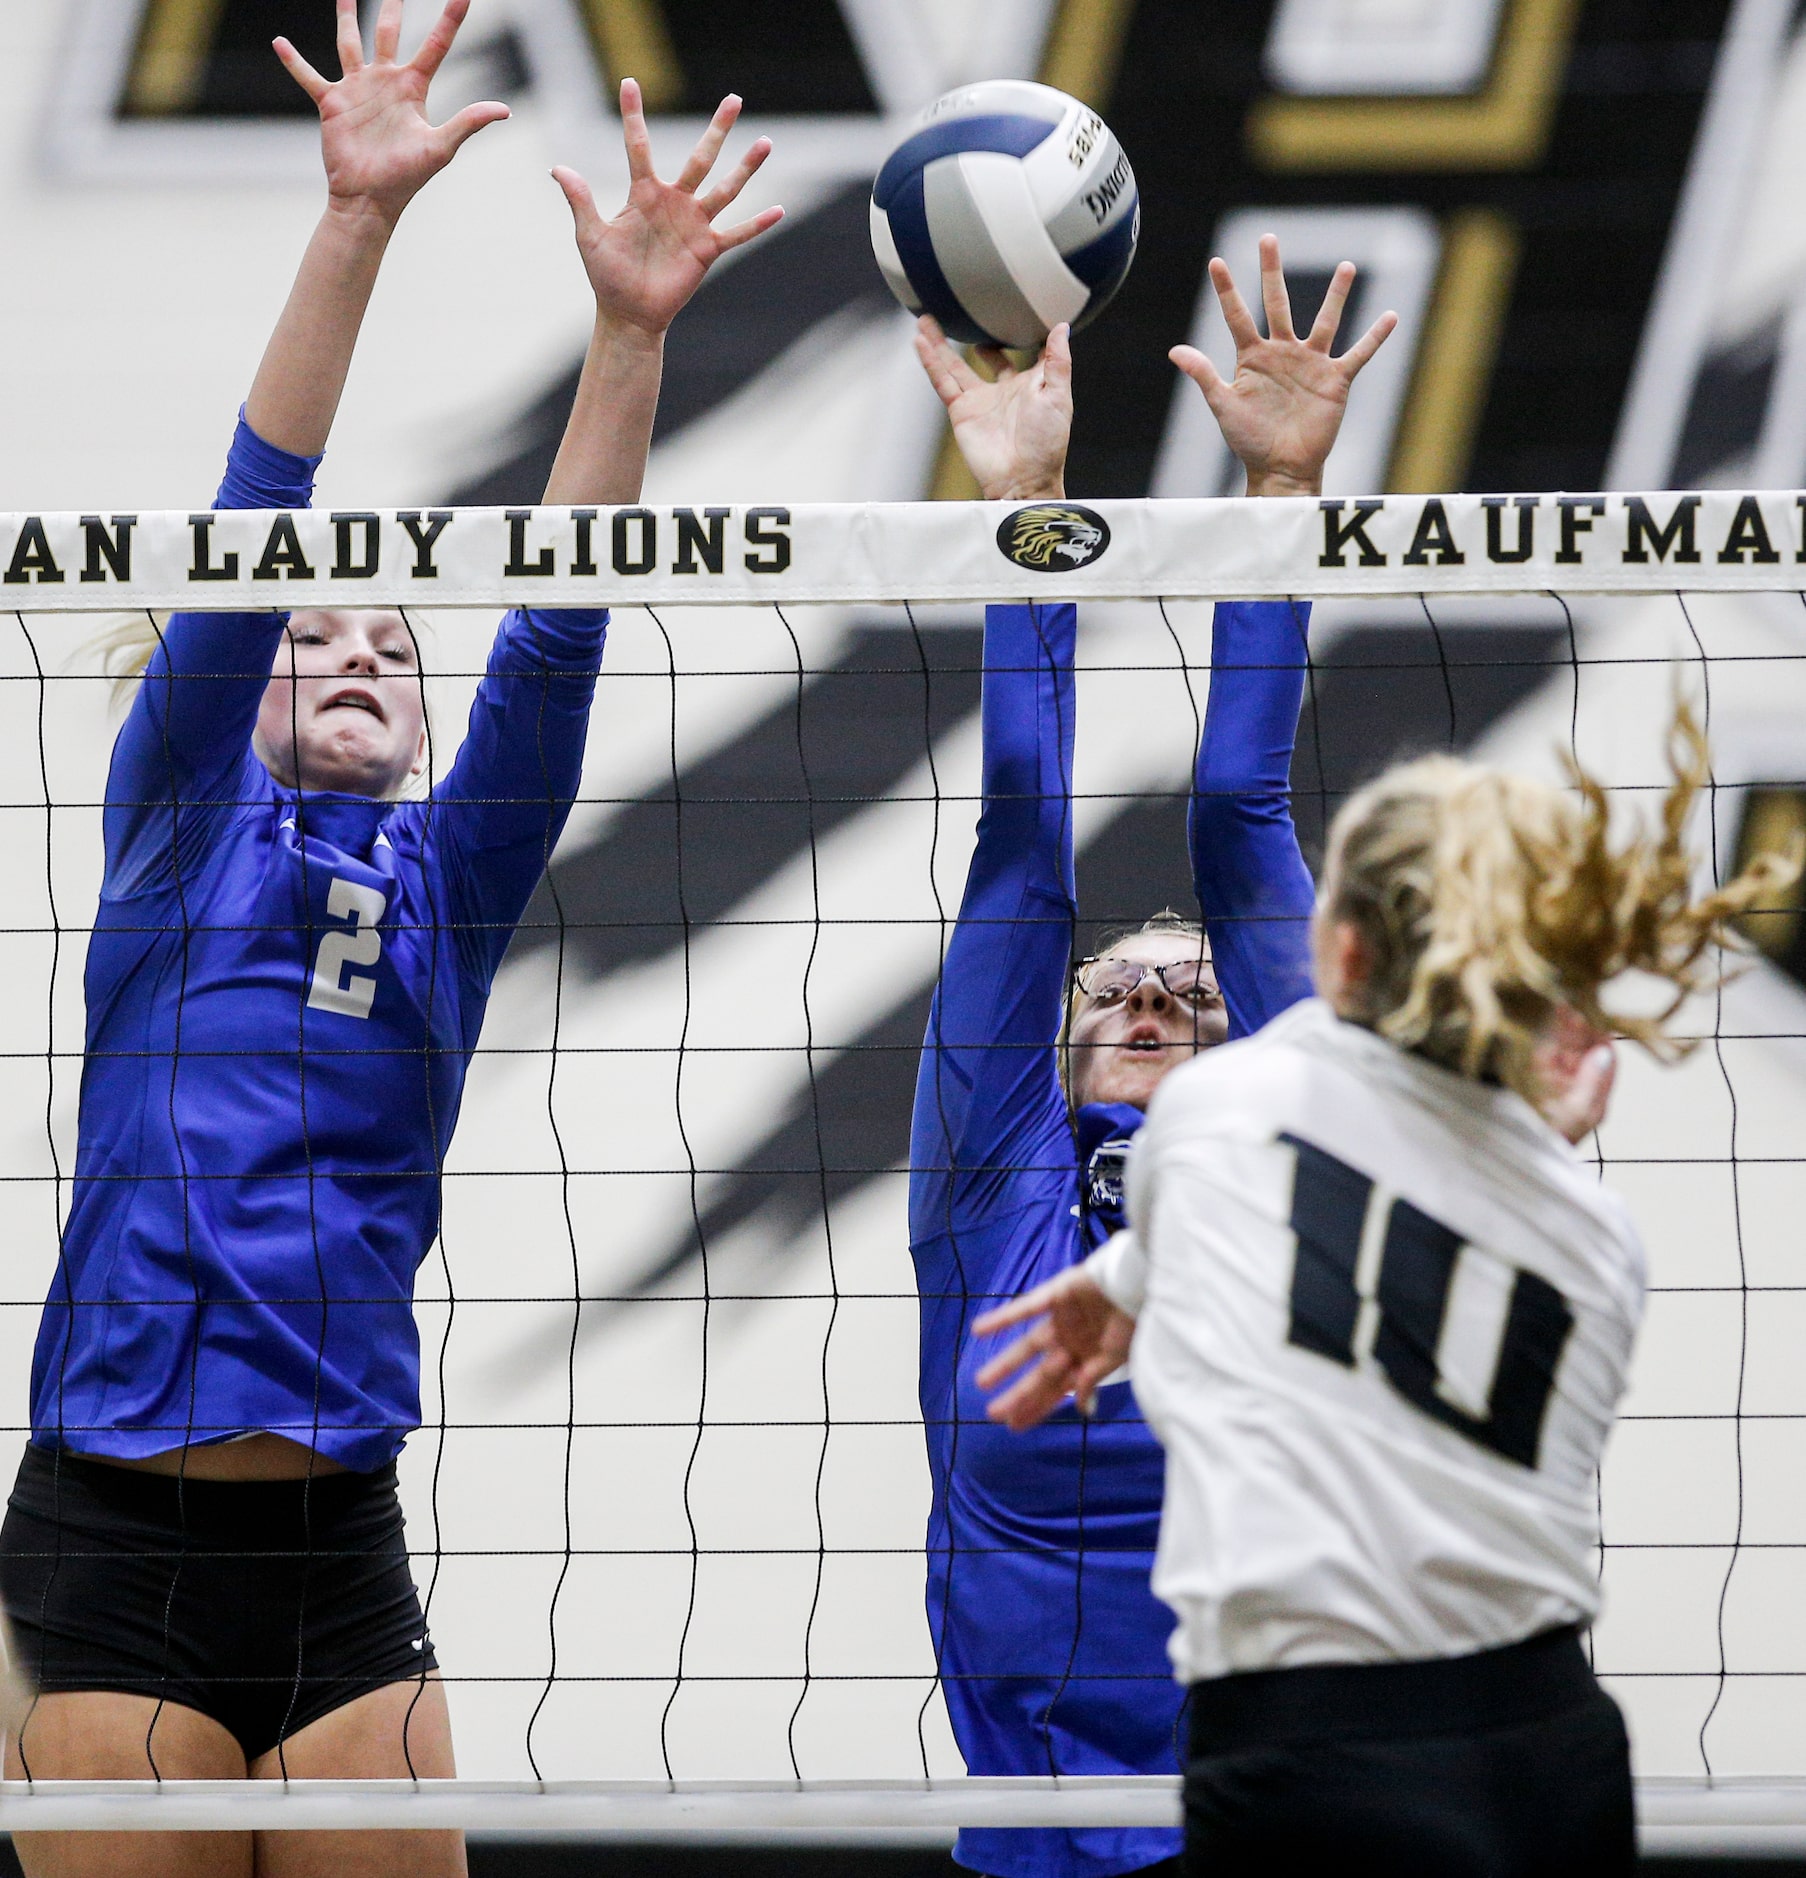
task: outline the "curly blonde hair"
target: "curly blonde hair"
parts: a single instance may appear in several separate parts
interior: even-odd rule
[[[1668,1027],[1687,997],[1719,980],[1715,948],[1737,944],[1726,923],[1799,874],[1801,852],[1762,855],[1729,883],[1696,899],[1685,824],[1710,772],[1707,743],[1689,706],[1677,704],[1665,751],[1671,778],[1654,824],[1613,843],[1606,791],[1566,755],[1567,790],[1440,755],[1401,764],[1351,797],[1332,823],[1323,886],[1322,915],[1354,925],[1367,951],[1368,971],[1347,1013],[1392,1040],[1467,1076],[1497,1081],[1535,1101],[1534,1051],[1551,1018],[1565,1005],[1598,1029],[1636,1041],[1664,1061],[1684,1056],[1696,1041],[1672,1036]],[[1652,1015],[1612,1011],[1602,1002],[1605,988],[1629,972],[1665,983],[1669,995]]]

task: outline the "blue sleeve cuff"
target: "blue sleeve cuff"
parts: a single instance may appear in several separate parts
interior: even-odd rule
[[[298,509],[310,506],[314,475],[323,457],[294,455],[263,440],[250,428],[242,407],[228,456],[226,471],[213,506],[217,509]]]
[[[556,670],[591,672],[599,666],[610,616],[607,609],[519,608],[511,615],[503,636],[510,644],[521,646],[534,661]],[[521,622],[518,633],[513,628],[515,620]]]

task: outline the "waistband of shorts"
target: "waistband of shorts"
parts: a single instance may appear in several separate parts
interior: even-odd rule
[[[297,1480],[245,1481],[195,1480],[114,1464],[28,1443],[9,1503],[21,1511],[49,1519],[79,1521],[84,1510],[128,1519],[175,1533],[218,1531],[246,1537],[262,1535],[273,1550],[292,1532],[350,1520],[401,1520],[394,1462],[370,1473],[334,1472]]]
[[[1598,1691],[1575,1626],[1562,1626],[1514,1644],[1460,1657],[1401,1663],[1321,1665],[1237,1673],[1192,1684],[1190,1693],[1192,1754],[1202,1756],[1266,1746],[1346,1739],[1372,1740],[1452,1735],[1527,1724],[1575,1708]]]

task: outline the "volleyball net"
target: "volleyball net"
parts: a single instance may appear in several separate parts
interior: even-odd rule
[[[8,885],[0,1064],[11,1260],[0,1317],[14,1441],[23,1444],[30,1349],[68,1206],[83,1039],[82,963],[100,882],[102,785],[119,711],[92,641],[113,614],[335,605],[403,607],[427,668],[435,773],[451,762],[500,606],[612,607],[580,799],[497,983],[445,1167],[443,1229],[417,1280],[426,1414],[400,1462],[411,1554],[451,1701],[460,1783],[300,1783],[268,1795],[186,1783],[8,1787],[0,1826],[456,1824],[550,1831],[939,1833],[957,1824],[1131,1824],[1177,1818],[1174,1781],[967,1781],[947,1720],[923,1603],[929,1480],[917,1391],[919,1328],[906,1216],[910,1103],[929,999],[957,912],[978,805],[984,602],[1078,600],[1075,958],[1100,934],[1192,902],[1184,826],[1218,598],[1292,597],[1316,603],[1293,776],[1295,819],[1312,864],[1339,801],[1394,755],[1449,748],[1551,776],[1570,751],[1628,807],[1654,802],[1676,686],[1706,717],[1716,769],[1696,834],[1703,864],[1723,874],[1806,827],[1806,496],[1719,492],[1342,500],[0,516],[0,826]],[[1606,1610],[1591,1647],[1632,1725],[1652,1844],[1806,1843],[1806,1631],[1801,1628],[1806,1298],[1793,1247],[1806,1187],[1806,905],[1794,890],[1749,920],[1750,967],[1685,1014],[1702,1047],[1673,1071],[1626,1051],[1610,1118],[1586,1151],[1631,1203],[1652,1254],[1652,1294],[1632,1389],[1599,1486]]]

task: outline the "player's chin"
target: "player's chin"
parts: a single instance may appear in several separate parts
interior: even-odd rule
[[[1094,1078],[1093,1101],[1144,1107],[1165,1075],[1191,1055],[1191,1051],[1167,1047],[1157,1051],[1121,1049],[1113,1052],[1101,1075]]]
[[[394,793],[397,773],[404,774],[406,766],[374,723],[368,731],[361,724],[334,728],[330,734],[306,741],[299,766],[304,788],[315,790],[383,798]]]

